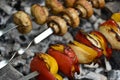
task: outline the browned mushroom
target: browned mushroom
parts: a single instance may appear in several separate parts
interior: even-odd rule
[[[65,21],[65,20],[60,17],[56,16],[51,16],[48,18],[48,22],[47,23],[49,27],[53,28],[55,34],[62,35],[64,35],[67,31],[67,25]]]
[[[64,7],[61,2],[60,2],[57,0],[45,0],[45,3],[46,7],[50,8],[52,13],[57,14],[63,10],[64,8]]]
[[[86,0],[77,0],[75,3],[74,7],[80,12],[80,17],[84,18],[88,18],[92,16],[93,14],[93,9],[91,4]]]
[[[35,22],[38,24],[44,24],[45,23],[47,19],[49,14],[47,8],[39,5],[40,4],[35,4],[33,5],[32,5],[31,9],[31,13],[34,18],[35,18]]]
[[[90,0],[90,1],[92,4],[94,8],[103,8],[105,5],[105,0]]]
[[[63,4],[67,7],[73,7],[74,4],[76,0],[65,0],[65,4]]]
[[[20,11],[16,12],[13,16],[13,20],[16,25],[18,25],[17,29],[20,33],[24,34],[29,33],[32,29],[32,23],[29,15],[22,11]]]
[[[65,19],[68,24],[69,25],[73,27],[74,28],[79,26],[80,21],[78,13],[74,8],[68,8],[64,9],[61,13],[62,13],[62,17]]]

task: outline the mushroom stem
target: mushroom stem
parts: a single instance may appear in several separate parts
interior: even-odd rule
[[[78,12],[80,18],[80,16],[86,17],[85,16],[87,15],[87,11],[80,5],[78,5],[75,7]]]
[[[69,24],[71,24],[72,23],[68,15],[65,14],[61,17]]]

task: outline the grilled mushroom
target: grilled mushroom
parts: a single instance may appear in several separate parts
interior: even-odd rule
[[[48,19],[47,23],[49,27],[53,28],[55,34],[64,35],[67,31],[67,25],[65,21],[65,20],[60,17],[56,16],[50,16]]]
[[[78,17],[78,12],[73,8],[68,8],[64,9],[61,13],[62,13],[62,17],[65,19],[68,24],[74,28],[74,27],[78,27],[80,22],[79,15]]]
[[[88,18],[92,16],[93,12],[93,9],[91,4],[86,0],[77,0],[75,3],[74,7],[80,12],[80,17],[84,18]]]
[[[31,13],[34,18],[35,18],[35,22],[38,24],[44,24],[46,21],[48,17],[49,13],[48,14],[48,9],[45,7],[38,5],[40,4],[35,4],[33,5],[32,5],[31,9]]]
[[[61,2],[60,2],[57,0],[45,0],[45,3],[46,7],[50,8],[52,13],[57,14],[63,10],[64,8],[64,7]]]
[[[63,4],[67,7],[73,7],[74,4],[76,0],[65,0],[65,4]]]
[[[105,0],[90,0],[93,6],[93,7],[98,8],[103,8],[105,5]]]
[[[22,11],[20,11],[16,12],[13,16],[13,19],[15,24],[18,25],[17,29],[20,33],[24,34],[29,33],[32,29],[32,23],[30,18],[29,15]]]

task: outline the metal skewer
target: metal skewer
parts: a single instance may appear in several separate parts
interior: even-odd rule
[[[53,29],[51,28],[46,29],[44,32],[43,32],[34,38],[28,45],[25,49],[21,48],[17,51],[19,55],[25,54],[23,53],[30,47],[32,43],[34,44],[38,44],[39,43],[43,40],[49,36],[53,33]]]
[[[37,44],[52,34],[53,32],[52,28],[49,28],[34,38],[25,49],[21,48],[16,52],[15,53],[12,58],[11,61],[13,59],[17,52],[19,55],[25,54],[23,53],[30,47],[32,43]],[[28,80],[34,77],[39,75],[40,74],[36,71],[35,71],[31,73],[30,74],[19,79],[20,80]],[[8,63],[4,60],[5,61],[1,62],[0,61],[0,69],[8,64],[10,61]],[[3,63],[3,66],[1,66],[2,65]]]
[[[18,26],[13,23],[11,23],[7,25],[5,29],[0,30],[0,37],[6,33],[7,33],[12,30],[18,27]]]
[[[39,75],[40,74],[36,71],[34,72],[33,72],[29,74],[28,75],[21,78],[18,80],[28,80],[34,77]]]
[[[5,60],[0,61],[0,69],[1,69],[11,62],[11,61],[15,56],[16,54],[20,55],[24,54],[26,50],[30,47],[32,43],[35,44],[37,44],[52,34],[54,33],[52,32],[54,32],[52,28],[49,28],[37,36],[30,42],[26,48],[20,48],[18,51],[14,52],[14,53],[10,59],[8,61],[7,59]]]

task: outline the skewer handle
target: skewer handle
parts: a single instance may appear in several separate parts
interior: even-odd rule
[[[54,32],[52,28],[49,28],[43,32],[36,37],[35,37],[33,41],[34,41],[35,44],[37,44],[49,36]]]
[[[39,43],[43,40],[49,36],[53,33],[53,29],[51,28],[49,28],[34,38],[28,45],[25,49],[21,48],[18,50],[18,54],[20,55],[24,54],[25,51],[30,47],[32,43],[34,44],[38,44]]]

